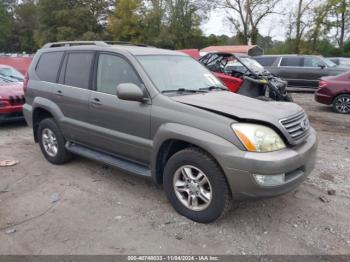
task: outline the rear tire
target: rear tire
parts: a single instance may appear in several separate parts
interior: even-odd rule
[[[70,160],[72,158],[72,154],[66,150],[65,145],[65,139],[62,134],[58,126],[53,118],[46,118],[39,123],[38,132],[38,139],[40,147],[42,152],[45,157],[50,163],[58,165],[63,164]]]
[[[231,196],[229,188],[224,175],[220,168],[213,158],[203,151],[196,148],[188,148],[174,154],[168,161],[164,170],[164,185],[165,193],[169,201],[178,213],[194,221],[202,223],[209,223],[214,221],[221,217],[230,209],[231,203]]]
[[[336,97],[333,102],[333,110],[338,113],[343,114],[349,114],[350,112],[350,94],[344,94]]]

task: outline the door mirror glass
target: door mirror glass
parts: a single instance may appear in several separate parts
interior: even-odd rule
[[[140,87],[133,83],[122,83],[117,86],[116,91],[118,98],[122,100],[131,101],[137,101],[141,102],[144,101],[145,97],[144,93],[143,92]]]

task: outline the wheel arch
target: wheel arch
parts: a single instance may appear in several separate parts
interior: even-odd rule
[[[188,147],[194,147],[199,149],[210,156],[218,165],[227,180],[226,175],[222,166],[222,162],[220,160],[219,153],[222,149],[224,151],[230,148],[236,147],[233,144],[226,140],[213,134],[194,128],[177,124],[166,124],[160,128],[156,135],[154,143],[154,148],[151,161],[152,176],[155,182],[162,185],[163,179],[163,174],[164,168],[168,160],[176,153]]]
[[[344,95],[349,95],[350,97],[350,92],[348,91],[343,91],[338,93],[334,96],[334,97],[332,101],[332,103],[333,105],[335,101],[339,96]]]
[[[37,133],[40,121],[41,121],[46,118],[52,118],[56,120],[62,119],[63,115],[61,111],[56,104],[51,101],[47,99],[38,97],[33,102],[32,124],[33,128],[34,139],[37,144],[38,140]]]

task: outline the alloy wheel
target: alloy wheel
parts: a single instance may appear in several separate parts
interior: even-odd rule
[[[179,168],[175,173],[173,180],[173,186],[177,197],[180,202],[187,208],[194,211],[201,211],[207,208],[210,204],[212,200],[212,188],[208,178],[201,170],[195,167],[190,165],[186,165]]]
[[[52,130],[48,128],[45,128],[42,132],[42,143],[44,147],[45,151],[49,156],[54,157],[57,155],[58,151],[58,145],[56,136]]]
[[[350,111],[350,97],[348,96],[342,96],[337,99],[335,103],[335,107],[338,112],[345,113],[349,113]]]

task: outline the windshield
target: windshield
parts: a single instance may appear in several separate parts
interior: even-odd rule
[[[201,90],[212,87],[216,87],[225,88],[221,82],[208,70],[198,62],[191,57],[183,56],[153,55],[146,55],[142,56],[137,56],[137,58],[155,85],[157,89],[161,92],[184,89],[187,90]]]
[[[256,61],[250,58],[246,57],[241,57],[240,60],[252,71],[258,73],[264,72],[265,70],[263,66]],[[234,71],[244,73],[246,73],[247,70],[246,69],[241,62],[235,59],[233,61],[229,61],[226,66],[225,71],[228,72]]]
[[[264,67],[255,60],[247,57],[240,58],[240,60],[251,70],[255,72],[263,72],[265,71]]]
[[[11,67],[0,67],[0,77],[1,77],[9,81],[14,82],[22,82],[24,77],[22,74],[15,69]]]

